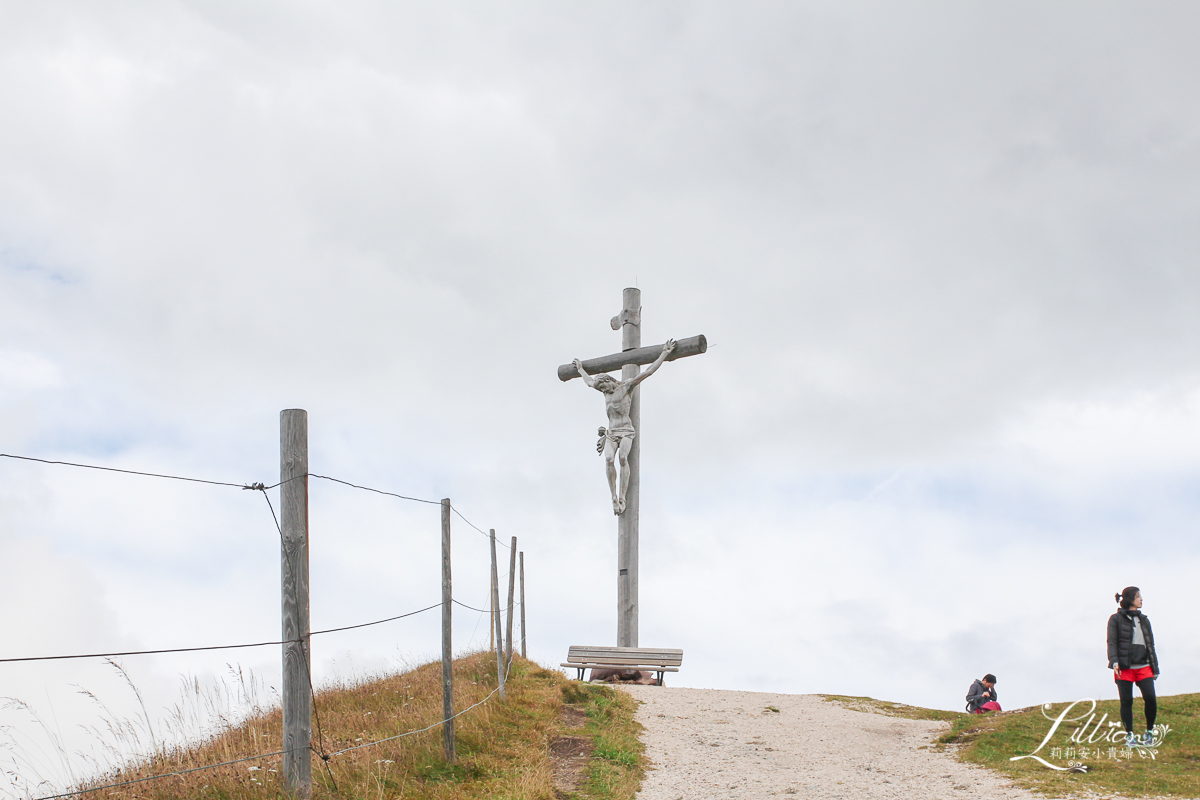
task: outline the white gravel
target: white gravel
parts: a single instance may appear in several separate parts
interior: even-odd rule
[[[643,738],[651,764],[638,800],[739,800],[743,798],[956,798],[1014,798],[1044,800],[986,769],[958,762],[952,754],[923,749],[948,723],[905,719],[849,710],[815,696],[647,686],[621,686],[641,702],[636,719],[647,728]]]

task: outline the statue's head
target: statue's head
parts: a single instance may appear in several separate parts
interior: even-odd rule
[[[614,391],[618,385],[618,381],[608,374],[601,374],[595,378],[595,387],[599,390],[606,393]]]

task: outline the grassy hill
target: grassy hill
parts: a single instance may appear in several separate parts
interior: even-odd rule
[[[1114,794],[1136,797],[1200,797],[1200,693],[1160,697],[1157,722],[1169,727],[1158,748],[1128,750],[1118,742],[1104,740],[1104,734],[1120,729],[1107,724],[1120,719],[1118,700],[1099,701],[1093,710],[1089,703],[1077,703],[1047,741],[1055,720],[1071,705],[1067,702],[985,715],[976,715],[919,708],[865,698],[826,696],[830,700],[856,710],[919,719],[950,721],[950,728],[932,746],[952,748],[961,760],[986,766],[1011,777],[1017,784],[1053,797],[1091,792],[1103,796]],[[1033,754],[1058,768],[1080,763],[1088,769],[1083,773],[1055,770],[1029,757],[1013,762],[1012,757]],[[1135,700],[1135,725],[1144,724],[1140,698]]]
[[[488,695],[496,688],[494,655],[480,652],[455,662],[455,709],[482,703],[457,719],[457,763],[447,765],[442,756],[440,663],[359,684],[318,691],[314,721],[314,799],[417,798],[424,800],[631,800],[640,784],[644,766],[633,697],[607,686],[583,684],[518,657],[512,667],[505,703]],[[862,712],[949,722],[949,729],[929,745],[1010,776],[1015,783],[1051,796],[1200,797],[1200,694],[1160,697],[1158,722],[1169,727],[1159,747],[1132,751],[1099,738],[1119,716],[1116,701],[1076,705],[1048,739],[1052,725],[1067,703],[982,715],[927,709],[865,698],[826,696],[828,700]],[[197,746],[168,752],[104,776],[91,786],[173,775],[89,793],[88,798],[251,800],[286,797],[280,782],[280,756],[251,757],[279,750],[281,717],[276,709],[227,727]],[[1089,768],[1084,774],[1055,770],[1030,758],[1010,760],[1031,753],[1058,767],[1081,763]],[[236,759],[250,759],[214,769],[187,770]],[[430,730],[379,742],[433,725]]]
[[[633,797],[642,775],[642,758],[632,698],[605,686],[580,684],[518,657],[512,667],[503,703],[497,695],[456,719],[457,759],[452,766],[443,760],[442,727],[376,744],[369,743],[433,725],[441,719],[441,664],[435,663],[359,685],[318,691],[315,698],[314,749],[325,754],[360,747],[326,759],[313,755],[314,799],[327,800],[398,797],[443,800],[586,798],[621,800]],[[281,784],[281,756],[257,758],[218,768],[184,772],[205,765],[250,757],[280,749],[281,713],[276,710],[228,727],[195,747],[169,752],[104,776],[89,786],[135,781],[172,772],[180,774],[93,792],[87,797],[233,800],[286,797]],[[478,653],[455,662],[455,707],[457,711],[484,700],[496,686],[495,659],[491,653]]]

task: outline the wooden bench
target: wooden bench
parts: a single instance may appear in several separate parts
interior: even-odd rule
[[[665,672],[678,672],[682,663],[683,649],[610,647],[598,646],[569,646],[568,661],[560,664],[564,667],[572,667],[578,670],[578,679],[582,680],[584,669],[624,669],[653,671],[658,673],[657,685],[662,686]]]

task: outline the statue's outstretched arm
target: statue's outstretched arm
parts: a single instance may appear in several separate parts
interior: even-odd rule
[[[576,358],[571,362],[576,368],[581,378],[586,385],[595,389],[595,379],[586,372],[586,371],[580,358]]]
[[[646,371],[641,373],[629,381],[627,385],[632,388],[653,374],[662,364],[669,355],[676,349],[677,345],[675,339],[668,339],[659,355]]]

